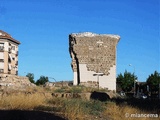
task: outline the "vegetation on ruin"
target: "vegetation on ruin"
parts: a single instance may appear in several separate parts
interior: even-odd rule
[[[38,111],[42,111],[52,113],[62,117],[69,120],[83,120],[94,119],[103,120],[107,119],[108,120],[117,120],[117,117],[119,120],[132,119],[133,118],[129,118],[125,117],[125,113],[131,114],[138,113],[142,114],[142,113],[146,114],[153,113],[155,114],[160,112],[160,110],[159,101],[146,100],[142,100],[126,98],[125,99],[117,98],[108,99],[105,101],[97,100],[95,99],[87,100],[80,98],[74,98],[48,97],[43,93],[52,93],[53,91],[57,89],[50,89],[50,91],[49,91],[44,88],[38,87],[33,89],[31,88],[26,91],[19,92],[17,91],[10,91],[8,92],[4,91],[0,91],[7,94],[1,94],[0,99],[0,109],[3,110],[25,110]],[[84,87],[82,86],[78,86],[80,87],[75,87],[71,88],[63,87],[62,89],[66,91],[69,89],[72,89],[69,91],[79,92],[79,89]],[[141,120],[151,120],[156,118],[141,118]]]
[[[122,74],[123,73],[118,74],[117,78],[116,78],[118,85],[118,87],[122,88],[122,90],[126,92],[130,92],[133,89],[134,85],[134,81],[138,79],[138,77],[133,73],[131,73],[127,71],[126,71]],[[64,85],[63,87],[63,82],[61,88],[56,89],[55,92],[64,93],[62,92],[77,93],[85,92],[100,91],[105,92],[108,90],[104,89],[101,89],[89,87],[85,87],[80,85],[77,87],[67,87],[66,89]],[[155,72],[149,75],[147,79],[145,84],[143,85],[139,85],[144,88],[145,87],[148,85],[151,91],[156,91],[154,92],[158,91],[159,86],[160,82],[160,72],[159,74],[156,70]],[[30,82],[35,84],[39,86],[39,85],[43,85],[47,82],[49,82],[49,80],[47,76],[40,76],[40,77],[36,82],[34,79],[34,75],[33,73],[29,73],[25,76],[29,78]]]
[[[34,74],[33,73],[29,73],[25,76],[27,77],[28,77],[28,78],[31,83],[35,83],[34,78]]]
[[[27,76],[30,82],[35,84],[38,85],[43,85],[47,82],[49,82],[48,77],[41,75],[43,76],[39,76],[41,77],[36,81],[34,79],[34,74],[32,73],[28,73],[26,76],[26,78]]]
[[[86,87],[82,85],[78,85],[80,86],[66,86],[60,87],[54,90],[54,92],[61,93],[84,93],[97,91],[102,92],[109,92],[109,90],[107,89],[98,88],[100,89],[92,87]]]
[[[112,91],[113,98],[105,97],[105,99],[101,99],[100,97],[104,95],[107,95],[112,92],[106,89],[101,89],[90,87],[86,87],[82,85],[76,86],[64,86],[62,83],[62,86],[58,86],[58,85],[51,88],[49,87],[38,86],[34,87],[28,87],[28,89],[24,90],[12,90],[8,89],[0,90],[0,112],[3,111],[11,110],[16,111],[14,110],[37,112],[37,111],[41,111],[45,113],[50,113],[59,116],[64,119],[73,120],[90,120],[94,119],[101,120],[118,120],[132,120],[137,119],[137,117],[133,118],[129,117],[126,117],[126,113],[128,115],[139,113],[137,114],[160,114],[160,101],[157,99],[138,99],[131,97],[126,97],[122,98],[115,93],[113,92]],[[90,99],[85,99],[81,97],[56,97],[51,94],[54,93],[62,95],[66,93],[72,94],[91,93]],[[159,73],[155,71],[155,72],[148,77],[147,82],[148,85],[157,86],[159,82]],[[144,120],[154,120],[158,118],[156,117],[142,117],[139,119]],[[122,77],[127,76],[127,78],[134,78],[133,74],[127,74]],[[46,77],[39,77],[42,78],[46,78],[44,79],[39,79],[44,81],[48,78]],[[99,95],[98,96],[95,97],[93,94]],[[153,91],[155,87],[154,86],[153,89],[152,88]],[[116,95],[116,97],[113,96]]]

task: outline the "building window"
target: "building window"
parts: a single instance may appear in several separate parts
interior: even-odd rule
[[[4,59],[0,59],[0,62],[4,62]]]
[[[12,46],[11,49],[14,50],[15,50],[15,46]]]
[[[16,71],[16,75],[18,75],[18,71]]]
[[[9,58],[10,62],[14,59],[13,58],[11,54],[9,54]]]
[[[0,43],[0,51],[3,51],[4,49],[4,43]]]
[[[0,73],[3,73],[4,71],[4,69],[0,69]]]

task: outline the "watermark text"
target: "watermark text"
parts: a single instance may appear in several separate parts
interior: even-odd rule
[[[132,114],[128,113],[125,113],[125,117],[128,118],[126,117],[130,118],[128,117],[135,118],[156,118],[160,117],[160,115],[158,114],[148,114],[142,113],[144,114],[136,113]]]

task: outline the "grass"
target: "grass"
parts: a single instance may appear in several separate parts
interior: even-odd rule
[[[106,89],[101,89],[100,87],[100,89],[92,87],[86,87],[82,85],[78,85],[80,86],[71,86],[73,87],[67,86],[69,87],[66,86],[56,89],[53,90],[53,92],[62,93],[78,93],[91,92],[95,91],[104,92],[108,92],[108,90]]]
[[[61,93],[80,93],[84,91],[84,87],[82,86],[74,86],[72,87],[62,87],[54,90],[54,92]]]
[[[88,101],[80,99],[75,99],[57,98],[49,98],[51,99],[45,98],[45,96],[44,95],[38,92],[27,94],[25,94],[29,92],[19,92],[19,94],[16,90],[16,93],[12,92],[12,94],[6,95],[0,97],[0,109],[4,110],[35,110],[53,112],[58,112],[62,114],[68,119],[71,120],[76,120],[74,119],[83,120],[86,116],[84,115],[98,115],[104,110],[103,107],[104,104],[102,102],[98,101],[93,101],[95,100]]]
[[[98,101],[93,100],[89,101],[84,100],[80,99],[73,99],[57,98],[53,98],[55,99],[51,99],[46,103],[51,104],[49,105],[53,107],[60,108],[57,110],[60,110],[64,115],[64,116],[70,120],[76,120],[74,119],[83,120],[86,116],[84,115],[91,115],[96,116],[98,115],[105,110],[104,107],[104,105],[105,103]]]
[[[75,120],[75,119],[79,120],[88,119],[87,117],[92,115],[92,119],[96,119],[94,118],[100,119],[117,120],[132,120],[136,119],[145,120],[154,120],[158,118],[156,117],[144,117],[138,118],[133,116],[133,117],[130,115],[135,114],[151,114],[155,113],[156,115],[156,110],[154,111],[150,111],[142,110],[134,106],[131,106],[126,103],[120,104],[118,104],[114,101],[109,101],[103,102],[95,100],[86,101],[81,99],[73,99],[58,98],[54,99],[50,99],[47,103],[49,103],[51,107],[52,106],[57,106],[61,109],[58,110],[61,111],[65,117],[69,119],[70,120]]]
[[[88,111],[86,108],[87,107],[84,107],[85,102],[81,100],[75,99],[71,99],[69,100],[65,100],[62,109],[63,107],[62,111],[64,112],[65,117],[70,119],[71,120],[76,120],[77,119],[82,120],[86,117],[84,115],[89,112]]]
[[[103,113],[104,116],[108,116],[109,118],[109,119],[113,120],[117,120],[118,117],[118,120],[137,120],[135,119],[144,120],[155,120],[159,118],[155,117],[137,117],[133,115],[136,114],[153,114],[154,111],[148,112],[144,111],[146,110],[141,110],[135,107],[127,105],[118,105],[114,102],[108,102],[107,104],[107,108]]]
[[[39,94],[28,94],[28,95],[24,93],[20,93],[18,94],[12,94],[1,97],[0,98],[0,108],[2,109],[6,108],[4,109],[26,109],[24,110],[32,109],[36,107],[45,103],[45,97],[43,95]]]
[[[141,109],[136,106],[138,103],[136,102],[144,103],[143,101],[134,101],[134,104],[132,105],[129,100],[120,104],[115,100],[111,100],[102,102],[97,100],[85,100],[77,98],[58,98],[52,97],[54,98],[49,98],[45,97],[42,93],[42,91],[45,92],[44,89],[39,88],[35,90],[28,89],[30,90],[26,92],[20,92],[16,91],[11,93],[12,94],[1,95],[0,98],[0,109],[5,110],[3,109],[14,110],[34,110],[45,111],[53,113],[56,113],[62,116],[63,116],[69,120],[78,120],[91,119],[95,119],[122,120],[132,120],[136,119],[145,120],[154,120],[158,118],[149,118],[147,117],[139,118],[126,117],[126,113],[128,115],[139,113],[137,114],[143,114],[156,113],[156,109],[154,112],[154,110],[146,111],[147,107],[141,107],[146,109]],[[63,92],[68,92],[75,93],[92,91],[94,89],[84,87],[82,86],[79,86],[75,87],[68,87],[63,88]],[[145,105],[146,103],[151,104],[146,101]],[[57,89],[57,91],[59,90],[61,89]],[[121,100],[117,100],[120,101],[121,103]],[[154,103],[153,106],[154,108]]]

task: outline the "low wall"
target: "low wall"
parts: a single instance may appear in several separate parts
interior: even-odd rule
[[[0,89],[6,89],[4,88],[15,89],[23,89],[29,86],[36,86],[30,82],[28,78],[29,77],[25,77],[13,75],[0,75]]]

